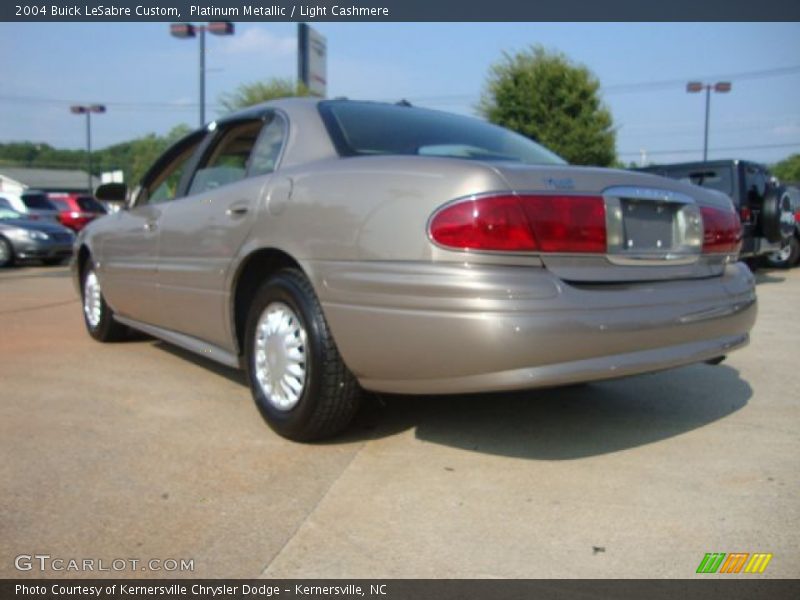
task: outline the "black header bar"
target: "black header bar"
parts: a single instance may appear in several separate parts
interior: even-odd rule
[[[109,21],[207,21],[219,20],[272,22],[279,21],[310,22],[351,21],[374,22],[417,22],[596,21],[672,21],[676,22],[703,21],[800,21],[800,2],[783,0],[672,0],[665,2],[651,2],[640,0],[313,0],[266,0],[260,3],[247,0],[74,0],[14,0],[0,3],[0,21],[74,21],[78,22]]]
[[[268,600],[279,598],[294,600],[301,598],[349,600],[572,600],[630,599],[667,600],[771,600],[800,597],[800,580],[767,580],[752,576],[736,576],[725,579],[662,580],[392,580],[292,580],[270,579],[249,580],[233,579],[192,580],[188,579],[168,580],[80,579],[58,580],[36,579],[0,580],[0,598],[38,600],[85,600],[89,598],[104,600],[162,600],[166,598],[178,600],[230,600],[239,599]]]

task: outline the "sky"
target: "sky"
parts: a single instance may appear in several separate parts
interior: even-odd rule
[[[711,94],[709,158],[743,158],[771,163],[800,152],[800,23],[316,23],[312,26],[328,39],[328,96],[378,100],[407,99],[416,105],[474,115],[490,66],[504,56],[536,44],[565,53],[570,59],[589,68],[600,81],[603,100],[610,109],[617,132],[617,151],[622,161],[671,162],[702,159],[704,112],[704,95],[685,93],[685,81],[732,81],[733,87],[729,94]],[[61,148],[85,148],[85,120],[68,112],[73,103],[104,103],[108,113],[92,118],[92,147],[100,148],[152,132],[162,135],[179,123],[198,125],[198,42],[170,37],[168,23],[0,23],[0,142],[33,141]],[[234,37],[207,36],[207,121],[220,114],[219,96],[244,83],[275,77],[296,77],[296,23],[237,23]]]

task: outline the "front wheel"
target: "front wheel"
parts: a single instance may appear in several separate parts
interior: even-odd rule
[[[13,249],[9,241],[2,237],[0,237],[0,268],[13,266],[15,257],[14,255]]]
[[[341,358],[310,282],[299,270],[285,268],[265,282],[255,295],[249,310],[246,328],[245,350],[248,377],[253,397],[262,415],[270,427],[284,437],[297,441],[311,441],[333,436],[345,429],[357,412],[360,401],[360,386]]]
[[[102,294],[102,290],[93,264],[89,263],[83,273],[81,290],[82,294],[82,304],[84,320],[87,330],[91,337],[100,342],[108,342],[117,341],[123,338],[127,331],[126,327],[113,319],[113,311],[107,304]]]
[[[797,238],[793,236],[789,240],[781,249],[766,256],[765,261],[769,267],[787,269],[795,265],[800,257],[800,243]]]

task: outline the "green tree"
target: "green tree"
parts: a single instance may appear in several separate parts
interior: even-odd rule
[[[773,165],[771,169],[772,173],[782,181],[789,182],[800,182],[800,154],[793,154],[787,158]]]
[[[92,170],[95,175],[108,171],[123,170],[125,181],[130,185],[135,185],[150,166],[170,145],[191,131],[187,125],[179,124],[162,137],[152,133],[136,139],[117,144],[101,149],[95,149],[92,154]],[[11,166],[51,168],[62,169],[85,169],[87,165],[86,151],[57,149],[45,144],[26,142],[0,144],[0,165]]]
[[[233,93],[220,95],[219,101],[227,113],[278,98],[305,96],[311,95],[308,89],[303,83],[296,83],[288,78],[273,78],[263,81],[258,81],[240,85]]]
[[[546,51],[542,46],[534,46],[513,55],[504,53],[503,59],[491,67],[478,108],[479,112],[491,122],[511,129],[551,149],[572,164],[610,166],[615,162],[615,133],[611,114],[601,101],[599,93],[600,82],[585,66],[573,64],[563,53]]]

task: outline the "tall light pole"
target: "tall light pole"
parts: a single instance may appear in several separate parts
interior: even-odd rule
[[[703,162],[707,161],[709,126],[710,104],[710,94],[712,90],[717,93],[727,93],[731,91],[732,84],[729,82],[718,82],[714,84],[708,84],[694,81],[687,83],[686,90],[689,93],[697,93],[705,90],[705,116],[704,139]]]
[[[197,25],[189,23],[174,23],[170,25],[170,32],[172,36],[181,39],[185,39],[199,37],[199,111],[200,127],[205,126],[205,32],[207,31],[215,35],[225,36],[234,34],[234,24],[229,21],[217,21]]]
[[[92,176],[91,137],[91,114],[96,113],[100,114],[105,113],[106,109],[105,105],[95,104],[89,105],[74,105],[70,107],[70,111],[74,114],[86,114],[86,136],[87,158],[87,167],[88,183],[87,188],[90,195],[93,194]]]

